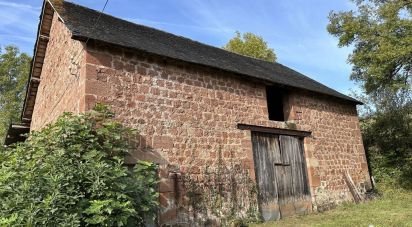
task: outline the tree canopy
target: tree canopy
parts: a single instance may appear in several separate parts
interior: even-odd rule
[[[327,28],[329,33],[339,38],[339,46],[353,46],[354,50],[348,59],[353,65],[351,79],[362,83],[367,93],[378,91],[383,87],[389,87],[395,91],[402,89],[411,89],[412,65],[412,0],[351,0],[357,4],[357,11],[335,12],[331,12],[329,16],[330,23]]]
[[[263,60],[271,62],[275,62],[277,58],[274,50],[268,47],[267,43],[262,37],[249,32],[242,34],[240,32],[236,32],[236,36],[228,41],[228,42],[223,48],[226,50],[243,55]]]
[[[29,73],[31,57],[24,53],[20,53],[18,48],[14,46],[6,46],[3,51],[0,47],[0,144],[2,143],[9,123],[19,121],[22,105],[24,98],[26,84]]]

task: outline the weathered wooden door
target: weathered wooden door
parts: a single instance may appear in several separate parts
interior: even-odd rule
[[[293,136],[279,135],[265,133],[253,132],[252,135],[254,159],[259,195],[259,205],[262,216],[265,221],[272,220],[277,220],[284,217],[296,214],[303,214],[311,211],[311,200],[307,177],[306,165],[304,156],[302,139]]]

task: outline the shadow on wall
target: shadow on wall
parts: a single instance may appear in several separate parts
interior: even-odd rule
[[[160,202],[158,221],[158,225],[201,226],[225,226],[235,221],[239,222],[258,221],[260,217],[257,200],[257,190],[255,182],[251,179],[249,170],[243,166],[241,162],[235,159],[233,154],[228,158],[222,158],[222,151],[218,150],[215,163],[210,165],[206,164],[201,166],[195,161],[196,155],[187,158],[188,163],[197,163],[193,165],[186,163],[185,168],[174,164],[171,164],[163,157],[161,152],[147,145],[145,136],[138,135],[138,140],[134,141],[135,147],[134,151],[125,160],[125,164],[134,164],[138,160],[142,160],[151,161],[159,164],[159,204]]]
[[[137,134],[137,138],[135,140],[131,141],[133,151],[130,155],[125,158],[125,165],[134,164],[139,160],[143,160],[152,162],[156,163],[161,166],[169,164],[168,163],[168,161],[163,157],[161,153],[154,149],[150,146],[148,146],[149,142],[147,141],[146,136],[138,135]]]

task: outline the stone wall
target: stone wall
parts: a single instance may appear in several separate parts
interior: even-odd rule
[[[31,125],[31,130],[36,130],[53,121],[64,112],[71,112],[78,113],[84,110],[84,99],[85,75],[84,58],[83,43],[71,39],[71,33],[59,19],[56,13],[54,13],[49,39],[41,75],[41,81],[38,89]]]
[[[197,213],[186,194],[192,194],[185,185],[185,179],[194,179],[200,183],[195,185],[205,185],[209,176],[208,171],[216,173],[222,167],[229,171],[221,178],[230,179],[230,170],[238,168],[246,174],[236,177],[242,180],[246,176],[255,181],[251,135],[249,131],[237,129],[237,123],[312,131],[312,136],[305,139],[305,152],[314,207],[319,210],[330,207],[339,202],[351,199],[348,188],[341,175],[348,170],[358,187],[369,182],[367,167],[355,105],[335,98],[303,91],[290,91],[288,101],[287,122],[268,121],[265,88],[264,84],[229,73],[200,66],[190,65],[172,60],[96,43],[89,46],[87,56],[86,109],[92,108],[96,102],[102,102],[112,106],[119,120],[131,127],[138,129],[140,133],[140,147],[127,161],[132,162],[137,159],[143,159],[155,161],[161,165],[161,181],[160,185],[161,199],[160,223],[186,223],[196,221],[213,222],[219,219],[219,214],[213,214],[211,206],[203,213]],[[236,213],[243,218],[251,215],[256,198],[251,198],[254,189],[250,188],[241,193],[240,200],[249,201],[250,206],[246,205]],[[221,201],[220,214],[227,213],[231,205],[230,197],[226,197],[228,201]],[[214,178],[212,186],[203,188],[217,188],[230,182]],[[228,187],[217,193],[219,198],[232,189]],[[250,186],[239,186],[244,189]]]
[[[352,199],[352,197],[342,175],[347,171],[349,173],[359,190],[364,192],[365,190],[370,188],[370,181],[367,163],[355,105],[339,102],[337,99],[314,95],[308,92],[298,92],[291,95],[289,101],[292,105],[289,118],[292,119],[295,124],[304,128],[309,128],[312,132],[312,136],[304,140],[305,152],[308,169],[309,178],[313,199],[313,205],[316,210],[323,210],[328,209],[343,201]]]
[[[215,222],[219,217],[231,213],[234,197],[228,196],[237,194],[227,193],[235,188],[228,184],[234,180],[241,190],[237,193],[238,205],[234,211],[243,216],[251,216],[253,208],[257,213],[255,197],[248,196],[255,191],[252,181],[254,177],[253,156],[251,148],[250,132],[237,129],[237,123],[247,123],[260,124],[267,121],[265,94],[263,85],[225,73],[186,65],[168,60],[155,59],[149,56],[135,54],[106,46],[100,46],[94,49],[90,48],[87,54],[87,63],[86,102],[87,108],[92,108],[97,101],[111,105],[116,113],[117,118],[130,127],[138,129],[140,135],[140,148],[127,161],[132,162],[137,159],[143,159],[155,161],[161,165],[160,178],[161,223],[170,223]],[[200,201],[209,202],[208,207],[198,208]],[[242,170],[231,176],[236,169]],[[276,122],[271,125],[281,125]]]

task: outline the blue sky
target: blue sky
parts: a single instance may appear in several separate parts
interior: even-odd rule
[[[327,16],[331,10],[348,10],[354,7],[349,0],[207,0],[154,0],[148,1],[126,0],[109,0],[105,13],[131,21],[163,30],[214,46],[221,47],[234,35],[235,31],[246,32],[252,32],[262,36],[275,51],[279,62],[341,92],[348,94],[350,89],[355,89],[355,84],[349,80],[351,67],[347,62],[347,57],[351,50],[350,48],[337,48],[337,39],[329,35],[325,29],[328,22]],[[40,12],[42,0],[0,0],[0,46],[15,44],[23,51],[32,55]],[[73,0],[73,2],[99,10],[103,7],[105,0]]]

